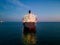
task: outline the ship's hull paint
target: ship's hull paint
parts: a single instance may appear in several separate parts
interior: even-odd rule
[[[28,32],[32,33],[35,33],[36,31],[36,23],[32,22],[26,22],[24,23],[23,24],[24,27],[23,30],[24,33],[30,33]]]

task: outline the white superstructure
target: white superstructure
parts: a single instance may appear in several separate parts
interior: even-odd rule
[[[31,13],[30,14],[26,14],[23,18],[23,22],[37,22],[37,20],[36,15],[35,15]]]

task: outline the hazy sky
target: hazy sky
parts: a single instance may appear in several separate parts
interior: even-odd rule
[[[26,14],[27,14],[29,9],[33,10],[32,11],[32,14],[33,12],[36,16],[37,15],[39,21],[43,22],[47,22],[45,21],[50,22],[48,21],[52,22],[51,21],[55,22],[59,21],[60,23],[60,0],[0,0],[0,20],[9,21],[21,21],[22,17]]]

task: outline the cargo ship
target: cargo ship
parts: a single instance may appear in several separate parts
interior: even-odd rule
[[[28,13],[28,14],[25,15],[22,20],[23,20],[22,23],[23,21],[23,25],[24,29],[23,27],[23,32],[26,33],[30,32],[31,33],[35,33],[36,31],[36,24],[37,20],[36,15],[32,14],[30,9]]]
[[[36,37],[36,27],[37,19],[36,15],[32,14],[30,9],[28,13],[29,14],[24,15],[23,20],[22,18],[23,26],[23,31],[22,35],[23,43],[25,45],[36,45],[36,40],[37,42]]]

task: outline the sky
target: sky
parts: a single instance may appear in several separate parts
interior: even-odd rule
[[[60,22],[60,0],[0,0],[0,20],[9,21],[16,21],[20,22],[23,16],[28,13],[28,10],[31,10],[33,14],[37,15],[38,21],[43,22]]]

